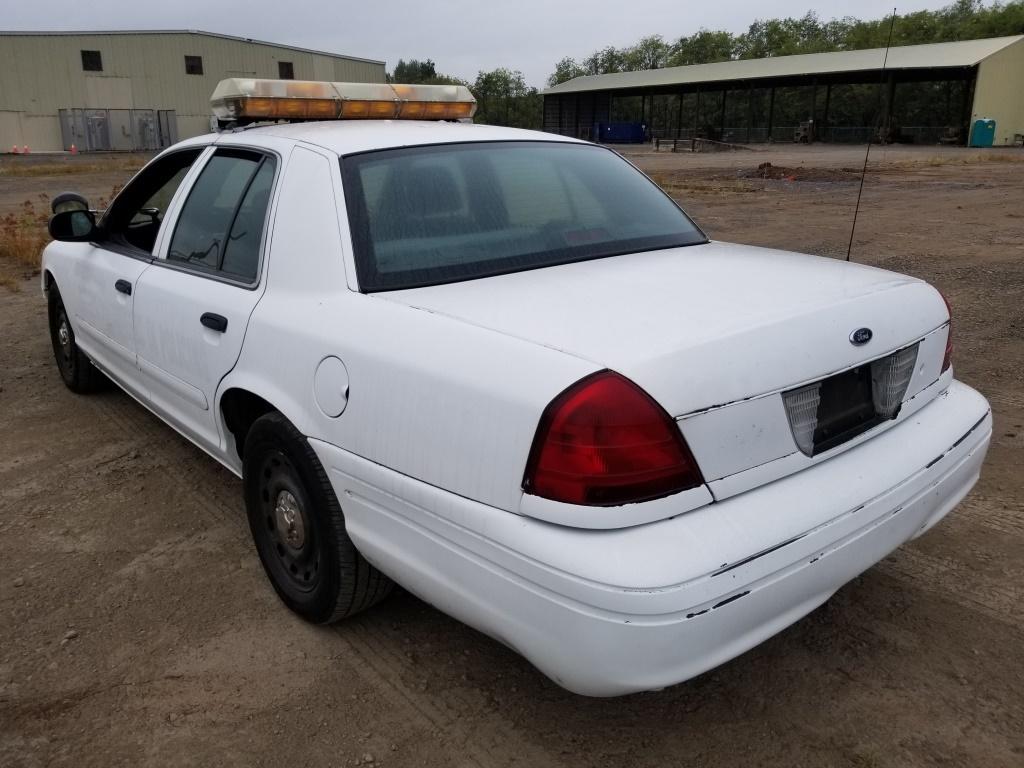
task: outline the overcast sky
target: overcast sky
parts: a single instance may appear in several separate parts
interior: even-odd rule
[[[660,34],[669,41],[704,28],[743,32],[755,18],[801,16],[812,6],[822,19],[854,13],[858,18],[878,18],[891,12],[894,0],[861,0],[854,4],[837,0],[821,0],[813,6],[808,0],[718,0],[698,3],[675,0],[587,0],[522,0],[494,4],[481,0],[451,0],[428,2],[421,0],[291,0],[285,3],[278,0],[164,0],[160,2],[112,0],[12,0],[5,2],[0,27],[9,30],[194,29],[241,36],[387,61],[389,71],[399,58],[432,58],[439,71],[472,80],[478,71],[502,66],[523,71],[528,83],[540,87],[563,55],[580,58],[605,45],[625,46],[648,34]],[[948,3],[914,1],[899,5],[899,13],[942,7]]]

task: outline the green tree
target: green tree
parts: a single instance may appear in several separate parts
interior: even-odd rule
[[[571,57],[565,57],[555,65],[555,71],[548,77],[547,82],[548,87],[552,87],[560,83],[588,74],[586,70]]]
[[[656,69],[664,67],[669,57],[670,49],[660,35],[653,35],[641,39],[634,45],[622,51],[622,70],[627,71],[636,71]]]
[[[429,59],[422,61],[416,59],[404,60],[400,58],[388,80],[393,82],[414,84],[426,82],[436,76],[435,63]]]
[[[502,68],[486,72],[479,72],[475,81],[470,87],[477,101],[477,110],[473,121],[481,123],[526,128],[539,128],[541,123],[542,100],[536,88],[528,87],[521,72]]]
[[[731,33],[724,31],[712,31],[702,28],[696,33],[688,37],[682,37],[672,46],[668,59],[667,66],[678,66],[708,63],[730,60],[734,56],[736,41]]]
[[[810,11],[798,18],[755,19],[743,34],[733,35],[727,31],[702,29],[692,35],[681,37],[673,44],[667,46],[659,35],[649,36],[626,48],[604,47],[586,58],[579,64],[585,74],[598,74],[720,61],[883,47],[888,40],[891,19],[860,20],[850,17],[822,21],[815,12]],[[982,0],[955,0],[950,5],[935,11],[918,11],[897,17],[893,26],[892,45],[910,45],[1024,34],[1024,0],[987,4]],[[572,59],[560,61],[552,78],[570,79],[561,76],[573,72],[564,66]]]
[[[611,45],[593,53],[583,61],[583,67],[587,75],[597,75],[625,71],[624,62],[624,52],[617,49]]]
[[[411,84],[466,84],[464,80],[447,75],[437,73],[435,63],[429,59],[423,60],[411,59],[407,61],[400,59],[392,72],[387,75],[387,82]]]

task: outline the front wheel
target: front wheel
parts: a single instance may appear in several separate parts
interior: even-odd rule
[[[57,366],[62,379],[66,386],[74,392],[81,394],[93,391],[99,387],[102,381],[102,375],[76,344],[74,332],[58,289],[54,284],[48,291],[48,315],[50,336]]]
[[[391,592],[392,582],[362,557],[347,534],[342,510],[321,464],[304,436],[281,414],[272,412],[257,419],[246,436],[243,463],[243,484],[249,524],[262,565],[277,594],[289,608],[306,620],[320,624],[330,623],[370,607]]]

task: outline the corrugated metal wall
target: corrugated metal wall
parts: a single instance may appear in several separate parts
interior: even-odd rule
[[[995,145],[1007,145],[1014,142],[1015,136],[1024,135],[1024,40],[1004,49],[981,63],[974,96],[971,120],[990,118],[996,121]]]
[[[295,79],[322,79],[359,82],[385,82],[385,64],[197,33],[132,33],[124,34],[46,35],[0,34],[0,151],[9,151],[12,145],[28,145],[34,150],[62,149],[59,109],[131,109],[176,110],[179,137],[184,138],[209,131],[209,97],[217,83],[225,77],[246,76],[277,78],[279,61],[292,62]],[[100,50],[103,71],[83,72],[81,50]],[[190,75],[185,72],[185,55],[202,57],[203,75]]]

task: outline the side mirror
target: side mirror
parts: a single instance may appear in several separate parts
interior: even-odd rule
[[[85,242],[98,239],[99,232],[96,226],[94,214],[90,210],[75,209],[67,210],[55,214],[48,223],[48,230],[51,237],[55,240],[69,242]]]
[[[51,212],[55,214],[66,211],[77,210],[89,210],[90,206],[85,198],[77,193],[68,191],[61,193],[55,196],[51,202]]]

